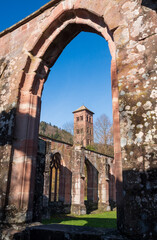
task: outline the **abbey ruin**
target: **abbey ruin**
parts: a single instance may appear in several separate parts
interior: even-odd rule
[[[41,146],[38,150],[38,132],[40,116],[41,101],[43,85],[47,79],[50,69],[69,42],[82,31],[92,32],[100,35],[107,41],[112,58],[111,65],[114,141],[115,180],[116,184],[117,220],[118,230],[132,239],[157,239],[157,206],[156,202],[157,162],[157,85],[157,13],[157,4],[155,0],[52,0],[37,11],[13,26],[0,33],[0,138],[0,217],[1,225],[17,223],[33,222],[34,208],[35,187],[37,183],[36,174],[38,157],[46,156],[46,161],[50,161],[53,170],[53,162],[62,162],[64,170],[68,177],[67,181],[71,182],[66,163],[61,159],[62,152],[56,142],[57,152],[53,152],[54,147],[52,141],[40,139]],[[89,152],[76,146],[74,162],[83,166],[83,157],[86,161],[88,166]],[[78,201],[77,195],[84,191],[77,188],[77,192],[73,192],[73,211],[84,211],[83,200]],[[60,197],[69,203],[68,191],[60,193]],[[93,189],[101,188],[103,192],[107,185],[96,184]],[[82,170],[79,179],[81,185],[84,180],[84,171]],[[48,147],[45,153],[41,147],[46,143]],[[92,190],[92,194],[92,199],[96,199],[95,194]],[[58,195],[52,194],[57,200]],[[93,160],[95,153],[91,153]],[[76,179],[72,179],[72,186]],[[64,182],[64,173],[61,179]],[[46,198],[52,198],[49,194]]]
[[[36,174],[34,204],[34,220],[49,219],[53,213],[71,213],[79,215],[89,213],[94,210],[98,209],[103,211],[108,210],[115,206],[116,201],[115,190],[115,162],[113,157],[92,151],[85,148],[89,143],[89,141],[93,141],[93,112],[92,112],[84,106],[82,106],[74,112],[74,146],[65,142],[59,141],[46,137],[40,135],[38,143]]]

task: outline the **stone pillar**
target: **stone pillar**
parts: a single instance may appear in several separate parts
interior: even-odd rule
[[[6,221],[10,223],[19,223],[28,221],[32,221],[33,213],[33,205],[34,191],[35,181],[36,163],[37,147],[38,131],[38,127],[40,115],[40,108],[41,102],[39,97],[31,94],[27,93],[21,91],[22,99],[19,105],[16,115],[16,122],[14,139],[13,144],[13,152],[12,150],[13,159],[11,167],[11,176],[9,192],[9,196],[7,208],[6,213]]]
[[[107,204],[107,190],[106,186],[107,188],[106,183],[106,169],[105,167],[106,163],[106,159],[103,159],[100,164],[99,178],[98,187],[99,187],[98,190],[99,188],[98,194],[99,200],[98,205],[98,209],[102,210],[106,210]]]
[[[78,214],[78,215],[85,214],[86,214],[86,208],[84,202],[84,181],[85,177],[84,172],[84,162],[85,160],[84,155],[81,146],[74,146],[73,157],[73,162],[72,181],[72,198],[71,213]]]
[[[106,178],[106,198],[107,210],[110,210],[109,201],[109,179]]]
[[[156,239],[157,233],[157,215],[156,192],[155,188],[157,180],[157,120],[157,107],[156,103],[157,95],[156,89],[157,85],[157,79],[156,75],[157,67],[156,61],[157,51],[157,40],[156,29],[157,17],[156,12],[151,10],[151,1],[134,1],[134,13],[141,6],[137,4],[142,3],[142,7],[137,16],[130,19],[128,26],[123,27],[120,35],[120,28],[114,32],[114,38],[117,49],[117,67],[118,77],[119,99],[120,125],[120,134],[121,152],[122,160],[120,164],[115,151],[116,173],[117,205],[118,229],[133,239]],[[122,9],[128,17],[133,11],[124,3]],[[121,176],[121,171],[123,174],[123,180]]]

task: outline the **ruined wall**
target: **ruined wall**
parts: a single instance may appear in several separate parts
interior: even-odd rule
[[[106,172],[106,166],[110,164],[111,171],[114,171],[113,166],[113,158],[88,150],[86,150],[80,146],[74,146],[48,138],[44,137],[40,137],[38,141],[38,150],[37,159],[35,192],[34,201],[34,220],[46,219],[51,217],[55,213],[68,213],[72,212],[76,214],[83,214],[97,209],[106,210],[110,209],[109,195],[109,191],[110,187],[109,184],[111,180]],[[59,199],[55,202],[49,200],[50,192],[50,177],[51,179],[50,170],[50,164],[52,155],[58,153],[59,153],[61,157],[61,161],[59,183]],[[85,164],[89,165],[88,166],[88,180],[91,182],[89,195],[86,202],[84,196],[84,189],[87,179],[85,179]],[[115,187],[115,182],[111,182]],[[111,199],[114,201],[116,199]]]
[[[92,176],[93,183],[92,184],[93,189],[94,189],[92,198],[93,202],[97,203],[99,205],[96,207],[103,211],[106,210],[110,210],[115,204],[116,200],[115,191],[116,193],[115,186],[115,163],[113,158],[109,156],[98,153],[88,150],[84,150],[85,159],[87,166],[87,170],[89,166],[89,178]]]
[[[49,140],[45,138],[46,147],[45,160],[44,178],[43,197],[43,201],[42,218],[50,218],[51,215],[55,213],[70,213],[71,203],[71,198],[72,178],[72,145],[57,141],[49,139]],[[61,161],[59,181],[59,194],[58,201],[56,202],[52,202],[49,200],[50,182],[50,167],[51,155],[57,153],[59,153],[61,157]]]
[[[36,164],[38,126],[40,111],[40,102],[43,84],[46,80],[49,71],[66,45],[81,31],[89,31],[98,33],[108,41],[109,46],[112,57],[111,70],[113,101],[114,145],[116,172],[118,215],[118,228],[133,237],[139,236],[147,239],[156,234],[156,204],[155,199],[156,191],[155,187],[156,181],[156,151],[156,120],[157,116],[156,97],[156,70],[157,66],[156,59],[157,24],[156,1],[138,0],[85,0],[67,0],[59,1],[52,1],[38,11],[16,25],[0,34],[0,106],[1,110],[0,117],[0,168],[0,181],[1,185],[0,212],[1,220],[4,209],[7,221],[19,221],[32,220],[34,185],[34,179]],[[123,184],[122,181],[122,171],[123,173]]]

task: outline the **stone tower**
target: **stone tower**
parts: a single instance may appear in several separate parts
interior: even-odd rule
[[[91,145],[93,142],[93,115],[94,113],[87,108],[84,105],[82,106],[73,112],[74,116],[74,142],[75,144],[79,144],[85,147],[88,145]]]

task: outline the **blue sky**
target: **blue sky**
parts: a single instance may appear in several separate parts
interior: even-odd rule
[[[112,122],[112,105],[110,71],[110,65],[111,59],[107,42],[101,37],[95,34],[82,32],[65,48],[53,67],[52,66],[51,71],[46,83],[45,83],[42,100],[41,120],[52,123],[52,125],[56,125],[62,128],[65,123],[73,120],[73,116],[72,112],[84,104],[86,107],[95,112],[94,119],[105,113],[110,119]],[[1,5],[0,26],[0,31],[4,30],[30,14],[48,2],[43,0],[38,1],[34,0],[21,1],[17,0],[18,1],[2,1]]]

